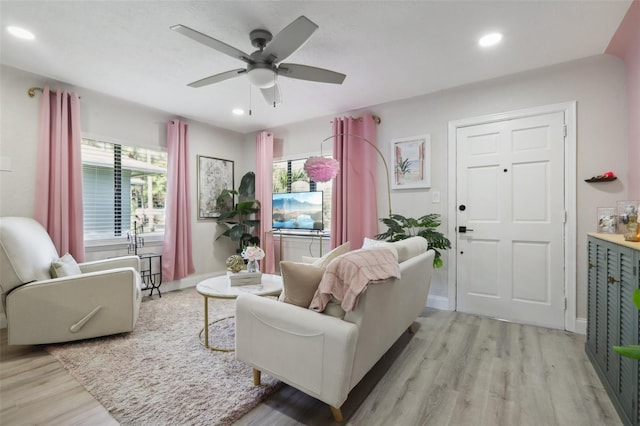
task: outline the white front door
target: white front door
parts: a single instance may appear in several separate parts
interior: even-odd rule
[[[565,296],[564,291],[564,226],[565,219],[564,194],[564,152],[565,124],[563,112],[550,113],[458,128],[456,133],[457,165],[457,272],[457,307],[459,311],[524,323],[564,329]]]

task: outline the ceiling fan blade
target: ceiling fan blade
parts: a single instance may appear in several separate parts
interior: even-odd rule
[[[272,57],[272,62],[279,62],[285,59],[293,53],[305,43],[308,39],[319,27],[305,16],[300,16],[281,31],[280,31],[266,47],[263,52],[263,57],[267,58]]]
[[[216,83],[232,78],[239,76],[247,72],[244,68],[243,68],[233,70],[210,76],[194,82],[188,84],[188,86],[196,88]]]
[[[280,89],[278,84],[276,83],[273,87],[261,89],[262,94],[267,103],[274,106],[282,102]]]
[[[278,75],[280,75],[291,78],[311,81],[335,84],[342,84],[347,75],[340,73],[325,69],[309,66],[297,64],[286,63],[279,66],[277,70]]]
[[[220,52],[241,60],[252,65],[254,61],[250,59],[250,55],[243,52],[238,49],[214,38],[185,26],[180,24],[169,27],[170,29],[175,31]]]

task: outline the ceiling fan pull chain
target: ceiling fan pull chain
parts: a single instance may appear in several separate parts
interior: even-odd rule
[[[252,96],[251,98],[252,93],[251,88],[251,84],[249,84],[249,116],[253,115],[252,114]]]

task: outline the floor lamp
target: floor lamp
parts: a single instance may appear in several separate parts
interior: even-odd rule
[[[380,157],[384,165],[386,174],[387,191],[389,211],[389,217],[392,217],[390,180],[390,174],[388,165],[382,153],[377,146],[366,138],[356,134],[346,133],[341,133],[324,138],[321,142],[321,156],[311,157],[304,163],[304,169],[309,177],[316,182],[326,182],[336,177],[339,171],[339,165],[338,161],[331,157],[322,157],[322,144],[330,139],[340,136],[347,136],[354,137],[370,145],[377,153]]]

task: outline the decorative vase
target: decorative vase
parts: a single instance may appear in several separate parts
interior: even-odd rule
[[[259,271],[259,267],[258,262],[257,260],[248,260],[247,265],[247,272],[252,273],[254,273]]]
[[[640,203],[639,199],[634,201],[620,201],[617,203],[618,217],[618,232],[624,235],[625,240],[636,242],[640,240],[639,236],[638,215],[640,208]]]
[[[228,270],[234,273],[237,273],[244,268],[244,260],[241,256],[237,255],[231,255],[226,261],[225,265],[227,269]]]

